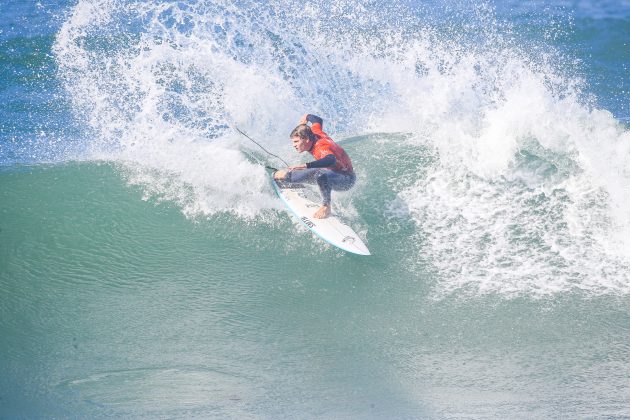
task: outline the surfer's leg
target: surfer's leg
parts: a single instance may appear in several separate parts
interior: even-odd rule
[[[356,178],[355,173],[350,173],[335,171],[327,169],[322,169],[317,175],[317,180],[323,199],[323,204],[330,204],[331,198],[331,190],[342,191],[347,191],[355,184]]]
[[[331,201],[331,190],[342,191],[347,191],[355,184],[356,176],[354,173],[350,173],[335,171],[328,169],[321,169],[316,177],[318,185],[319,185],[323,200],[323,204],[329,205]]]
[[[285,181],[295,183],[301,182],[315,183],[317,172],[320,170],[316,168],[310,168],[312,169],[294,170],[290,170],[286,175]]]
[[[328,172],[332,172],[331,170],[316,168],[310,168],[303,170],[293,170],[288,173],[285,179],[287,182],[296,183],[318,183],[323,199],[323,204],[313,215],[313,217],[321,219],[329,216],[331,212],[330,208],[331,192],[331,188],[327,182],[325,174]]]
[[[322,197],[322,201],[323,205],[330,205],[331,199],[332,184],[331,180],[333,171],[328,169],[320,169],[316,177],[316,180],[320,190]]]
[[[356,181],[356,176],[354,173],[340,172],[336,171],[332,171],[328,176],[332,189],[336,191],[346,191],[353,187]]]

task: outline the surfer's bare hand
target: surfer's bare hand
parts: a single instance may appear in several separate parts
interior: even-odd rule
[[[321,219],[328,218],[326,217],[330,216],[331,210],[330,205],[322,205],[313,215],[314,218]]]
[[[299,124],[307,124],[307,118],[308,114],[304,114],[301,118],[299,122]]]
[[[274,172],[273,177],[274,179],[278,180],[282,180],[286,179],[286,176],[288,171],[286,170],[281,169]]]

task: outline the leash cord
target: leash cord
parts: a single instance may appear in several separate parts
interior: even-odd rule
[[[234,126],[234,129],[240,133],[242,135],[251,141],[262,149],[265,153],[278,159],[287,167],[290,165],[286,162],[280,157],[270,152],[264,148],[264,147],[249,136],[238,128],[238,127]],[[276,168],[272,168],[268,167],[270,169],[274,169]]]

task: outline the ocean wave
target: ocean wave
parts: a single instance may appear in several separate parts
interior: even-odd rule
[[[383,4],[323,2],[308,3],[277,2],[261,5],[254,2],[129,2],[80,0],[57,36],[54,49],[61,79],[73,100],[75,112],[93,135],[91,157],[121,162],[127,181],[144,189],[145,195],[175,202],[190,217],[228,212],[247,221],[277,207],[262,167],[250,159],[252,145],[231,128],[239,126],[285,160],[296,161],[286,136],[303,112],[322,114],[328,131],[338,140],[359,133],[394,132],[408,134],[379,137],[390,149],[426,148],[434,158],[409,162],[398,156],[383,160],[376,155],[359,164],[380,166],[389,184],[397,187],[397,198],[382,207],[384,217],[407,217],[417,226],[416,247],[408,258],[417,262],[428,256],[439,277],[438,294],[457,292],[546,295],[573,290],[601,293],[629,293],[627,271],[630,262],[628,174],[630,134],[608,111],[597,109],[584,81],[574,70],[575,60],[557,50],[522,38],[486,2],[439,21],[428,10],[396,2],[387,4],[387,18],[373,18]],[[394,168],[406,165],[405,180]],[[370,180],[365,180],[364,191],[370,191]],[[358,148],[371,148],[369,139]]]

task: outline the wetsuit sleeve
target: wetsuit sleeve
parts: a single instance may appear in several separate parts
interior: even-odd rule
[[[306,120],[312,124],[311,127],[312,132],[319,135],[323,133],[323,119],[318,116],[310,114],[308,114],[306,118]]]
[[[335,165],[337,160],[334,154],[329,154],[324,157],[315,161],[306,164],[307,168],[323,168],[330,167]]]
[[[313,123],[311,124],[316,124],[316,123],[323,127],[323,119],[320,117],[315,115],[309,114],[308,114],[306,118],[307,121]]]

